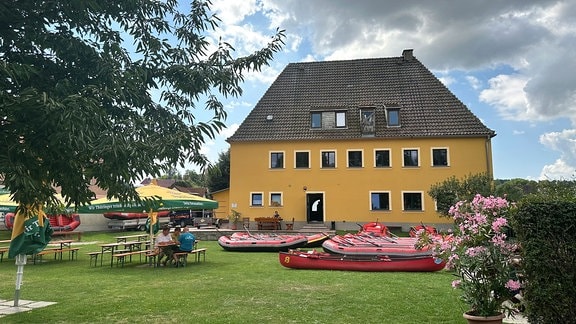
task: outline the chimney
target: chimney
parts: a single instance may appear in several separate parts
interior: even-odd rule
[[[404,49],[402,53],[403,60],[406,61],[410,61],[414,58],[413,53],[413,49]]]

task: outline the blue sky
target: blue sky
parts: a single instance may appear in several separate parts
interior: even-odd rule
[[[226,130],[204,147],[203,152],[215,163],[219,153],[228,149],[225,139],[230,137],[285,66],[293,62],[400,56],[403,49],[413,49],[415,56],[426,66],[476,115],[498,135],[493,139],[493,161],[496,179],[522,178],[535,180],[546,179],[576,179],[576,21],[576,3],[571,1],[523,0],[495,1],[471,1],[449,0],[444,1],[342,0],[245,0],[239,1],[213,0],[212,9],[222,21],[218,29],[209,35],[216,42],[219,37],[233,45],[237,55],[245,55],[266,45],[277,28],[286,30],[286,45],[269,67],[260,72],[247,75],[242,97],[223,101],[229,112]]]

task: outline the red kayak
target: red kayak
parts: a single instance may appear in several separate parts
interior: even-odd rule
[[[431,256],[432,252],[429,248],[417,249],[415,245],[418,239],[409,237],[393,237],[381,235],[375,235],[368,233],[353,234],[337,235],[328,240],[324,241],[322,245],[324,251],[334,254],[344,254],[350,256],[363,256],[386,255],[390,257],[406,257]]]
[[[279,260],[282,266],[294,269],[338,270],[351,271],[382,272],[430,272],[442,270],[446,264],[442,260],[430,256],[418,257],[392,258],[383,255],[367,257],[343,255],[336,255],[324,252],[310,251],[300,251],[290,250],[289,252],[279,252]]]
[[[308,238],[303,235],[288,235],[266,234],[252,234],[243,232],[241,233],[235,233],[229,236],[224,235],[219,237],[218,244],[225,250],[239,252],[272,252],[285,251],[305,246],[308,242]]]

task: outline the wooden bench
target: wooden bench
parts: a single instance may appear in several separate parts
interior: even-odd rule
[[[79,248],[50,248],[42,251],[33,255],[33,264],[36,264],[36,260],[37,261],[41,262],[44,255],[53,254],[54,254],[54,260],[58,260],[58,255],[61,262],[62,260],[62,256],[64,252],[68,252],[69,256],[69,260],[73,260],[76,258],[77,260],[77,253],[79,249]]]
[[[257,223],[257,229],[260,230],[279,230],[280,228],[280,220],[279,218],[271,217],[261,217],[257,218],[254,219]]]
[[[132,262],[132,256],[135,255],[139,255],[141,260],[143,254],[147,256],[148,253],[152,251],[149,250],[138,250],[134,251],[129,251],[117,253],[112,254],[115,259],[116,257],[116,263],[117,267],[120,263],[122,267],[123,267],[126,261],[126,257],[129,257],[129,262]]]
[[[182,266],[186,266],[187,262],[187,259],[188,255],[194,255],[195,261],[195,262],[199,262],[200,260],[200,256],[204,257],[203,258],[203,261],[205,261],[206,255],[206,248],[201,248],[199,249],[195,249],[189,252],[180,252],[174,253],[174,257],[175,255],[178,261],[177,265],[177,267]]]
[[[156,261],[157,258],[160,253],[159,252],[155,250],[150,250],[152,251],[149,251],[145,254],[148,261],[149,266],[152,267],[157,267],[158,265]]]
[[[8,252],[9,248],[5,247],[6,248],[0,248],[0,262],[4,261],[3,260],[4,254]]]
[[[56,231],[52,233],[52,236],[61,236],[65,238],[76,236],[77,237],[77,241],[81,241],[82,233],[84,232],[76,231]]]

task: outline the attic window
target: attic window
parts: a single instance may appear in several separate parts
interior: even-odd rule
[[[398,108],[388,108],[386,109],[387,113],[387,125],[390,126],[395,127],[400,126],[400,109]]]
[[[375,131],[375,112],[373,108],[370,108],[366,109],[362,109],[360,113],[360,119],[361,131],[363,135],[374,135]]]
[[[336,111],[319,111],[311,112],[311,128],[329,129],[338,128],[344,128],[347,126],[346,119],[346,111],[340,110]]]

